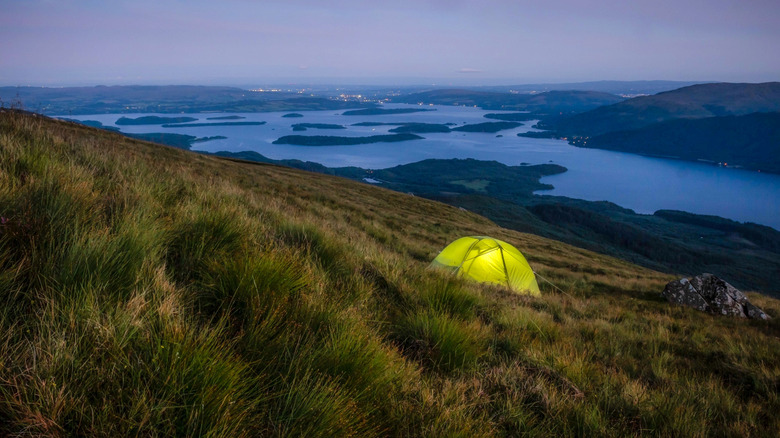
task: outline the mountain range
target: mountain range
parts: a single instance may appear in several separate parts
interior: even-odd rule
[[[737,167],[774,172],[780,171],[780,155],[778,151],[778,120],[780,116],[780,82],[756,84],[737,84],[723,83],[701,84],[648,96],[638,97],[573,115],[547,118],[539,123],[536,127],[553,131],[556,136],[569,139],[570,143],[578,146],[599,148],[651,155],[730,164]]]
[[[541,124],[540,127],[553,129],[562,135],[591,137],[609,132],[630,130],[674,119],[696,119],[700,118],[745,115],[757,112],[780,112],[780,81],[756,84],[715,83],[694,85],[649,96],[641,96],[610,105],[603,106],[580,114],[558,119],[551,123]]]
[[[558,90],[531,94],[491,92],[462,89],[437,89],[428,91],[414,93],[393,98],[393,102],[414,104],[419,103],[445,105],[477,106],[489,110],[503,110],[526,111],[542,115],[576,113],[623,101],[622,97],[604,92],[573,90],[564,91]]]

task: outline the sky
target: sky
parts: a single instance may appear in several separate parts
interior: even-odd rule
[[[261,0],[108,0],[0,0],[0,85],[225,84],[321,83],[392,84],[512,84],[568,82],[599,80],[660,80],[758,82],[780,80],[780,0],[533,0]]]

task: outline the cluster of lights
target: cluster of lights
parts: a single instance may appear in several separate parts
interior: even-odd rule
[[[339,96],[340,99],[346,101],[353,99],[360,101],[366,102],[371,100],[367,97],[369,96],[364,96],[361,94],[349,94],[341,93]]]

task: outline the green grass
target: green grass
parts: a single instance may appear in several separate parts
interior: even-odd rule
[[[8,111],[0,113],[0,361],[0,435],[17,436],[551,436],[768,436],[780,429],[780,301],[750,292],[750,299],[775,318],[770,322],[726,319],[666,304],[658,293],[672,277],[551,240],[498,227],[482,217],[446,205],[343,179],[275,166],[230,161],[160,146],[65,122]],[[517,245],[540,274],[554,282],[565,294],[541,281],[542,297],[520,296],[498,287],[478,285],[427,270],[428,263],[447,243],[462,235],[490,235]]]

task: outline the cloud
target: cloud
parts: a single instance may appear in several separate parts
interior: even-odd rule
[[[464,73],[468,74],[477,73],[481,73],[484,71],[483,70],[471,68],[460,68],[462,69],[458,70],[458,73]]]

